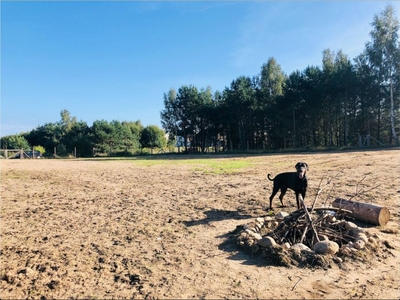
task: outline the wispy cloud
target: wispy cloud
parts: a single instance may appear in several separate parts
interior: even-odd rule
[[[208,10],[213,9],[220,8],[220,7],[232,5],[232,3],[223,1],[203,1],[199,2],[195,1],[177,1],[179,2],[174,2],[170,3],[174,8],[182,14],[186,14],[204,12]]]
[[[379,14],[388,3],[392,4],[395,8],[398,16],[400,11],[400,2],[391,2],[386,3],[379,1],[363,2],[310,2],[257,2],[252,4],[247,11],[244,11],[244,16],[238,29],[238,36],[236,40],[236,46],[231,53],[232,60],[235,68],[244,72],[251,69],[258,72],[261,66],[270,57],[274,57],[283,68],[287,72],[303,69],[310,65],[320,65],[322,61],[322,53],[324,49],[330,49],[335,52],[341,50],[352,59],[363,51],[366,42],[370,39],[369,34],[372,28],[371,24],[374,15]]]
[[[236,47],[231,54],[235,67],[239,69],[254,65],[256,59],[266,50],[265,47],[273,34],[273,28],[274,16],[281,14],[283,3],[268,3],[255,3],[246,11],[244,11],[244,17],[240,23],[238,29],[238,36],[236,40]]]
[[[373,5],[366,7],[353,7],[353,10],[346,14],[341,18],[339,17],[335,23],[329,25],[329,35],[323,36],[320,42],[320,47],[325,49],[328,48],[335,51],[341,50],[352,59],[361,54],[364,49],[367,42],[371,40],[370,33],[373,28],[371,24],[375,15],[379,15],[388,3],[383,2],[379,3],[372,3]],[[395,8],[397,19],[400,19],[400,1],[391,3]],[[353,17],[351,17],[351,13],[353,13]]]
[[[150,12],[154,11],[159,10],[161,9],[163,4],[159,2],[148,1],[146,2],[138,2],[139,6],[143,13],[144,12]]]

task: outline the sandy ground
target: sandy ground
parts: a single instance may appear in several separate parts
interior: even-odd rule
[[[88,299],[121,298],[195,298],[220,299],[224,298],[335,299],[363,298],[376,299],[400,299],[400,236],[399,229],[400,161],[399,150],[358,152],[286,154],[220,157],[208,159],[244,161],[248,165],[234,172],[217,171],[206,165],[186,158],[163,160],[108,160],[1,160],[1,299],[15,299],[84,298]],[[348,198],[358,190],[365,191],[355,200],[386,206],[392,212],[388,225],[367,229],[391,245],[383,254],[364,261],[349,260],[323,268],[278,267],[269,265],[259,256],[255,257],[237,248],[233,235],[237,226],[267,215],[267,201],[273,185],[266,178],[267,173],[277,174],[286,171],[294,171],[294,166],[299,160],[309,163],[309,190],[305,202],[312,202],[322,178],[334,177],[332,186],[321,194],[318,201],[330,203],[337,197]],[[295,210],[294,195],[290,190],[286,197],[289,207],[281,209],[290,212]]]

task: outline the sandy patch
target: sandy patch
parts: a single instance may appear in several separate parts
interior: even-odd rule
[[[151,164],[127,160],[1,160],[1,299],[30,298],[34,299],[57,298],[262,298],[373,298],[398,299],[400,295],[399,264],[400,235],[399,230],[399,150],[361,152],[273,155],[217,158],[228,160],[245,160],[251,163],[237,172],[230,173],[209,171],[207,167],[177,160],[160,164],[153,159]],[[266,178],[267,173],[277,174],[286,171],[293,171],[297,161],[306,161],[311,168],[307,174],[310,186],[306,200],[312,201],[322,178],[342,173],[333,180],[332,189],[327,189],[320,197],[320,201],[330,203],[337,197],[347,198],[360,188],[368,192],[357,197],[358,201],[378,204],[389,208],[392,217],[387,226],[368,228],[382,240],[387,240],[394,248],[365,260],[347,261],[341,264],[332,264],[330,268],[313,268],[281,267],[270,265],[260,256],[253,257],[236,246],[234,235],[236,227],[256,218],[266,216],[267,201],[273,185]],[[290,206],[282,210],[289,212],[296,210],[294,196],[290,190],[285,198]],[[280,204],[276,196],[275,205]]]

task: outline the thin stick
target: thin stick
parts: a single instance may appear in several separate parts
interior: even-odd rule
[[[369,174],[366,175],[357,183],[356,188],[356,196],[359,192],[358,191],[359,186],[362,182],[367,176]],[[360,193],[362,190],[361,188]]]
[[[325,200],[324,204],[326,207],[326,203],[330,195],[330,194],[334,188],[335,184],[333,182],[332,187]],[[343,173],[343,172],[341,169],[337,174],[332,177],[327,184],[329,184],[332,180],[333,179],[337,178],[339,175]],[[317,198],[320,193],[320,190],[318,193],[317,191]]]
[[[315,238],[318,242],[320,241],[317,233],[315,229],[314,224],[311,217],[311,214],[314,208],[317,197],[313,204],[313,206],[310,212],[308,210],[306,206],[305,205],[303,197],[300,195],[299,194],[299,199],[302,204],[302,205],[304,208],[305,214],[307,218],[307,224],[306,229],[303,233],[303,235],[301,241],[302,242],[309,224],[311,227],[311,229]]]
[[[300,282],[301,280],[302,282],[302,278],[300,278],[294,286],[293,285],[292,291],[295,289]]]
[[[379,185],[375,186],[370,189],[366,190],[367,191],[359,190],[361,191],[357,193],[348,199],[348,201],[352,201],[350,200],[352,199],[363,194],[364,193],[368,192],[374,189],[375,189],[381,185],[380,183]]]

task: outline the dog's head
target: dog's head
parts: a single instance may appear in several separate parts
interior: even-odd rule
[[[299,178],[303,180],[304,179],[306,175],[306,171],[308,171],[308,164],[304,162],[298,162],[295,167],[296,168],[296,172]]]

